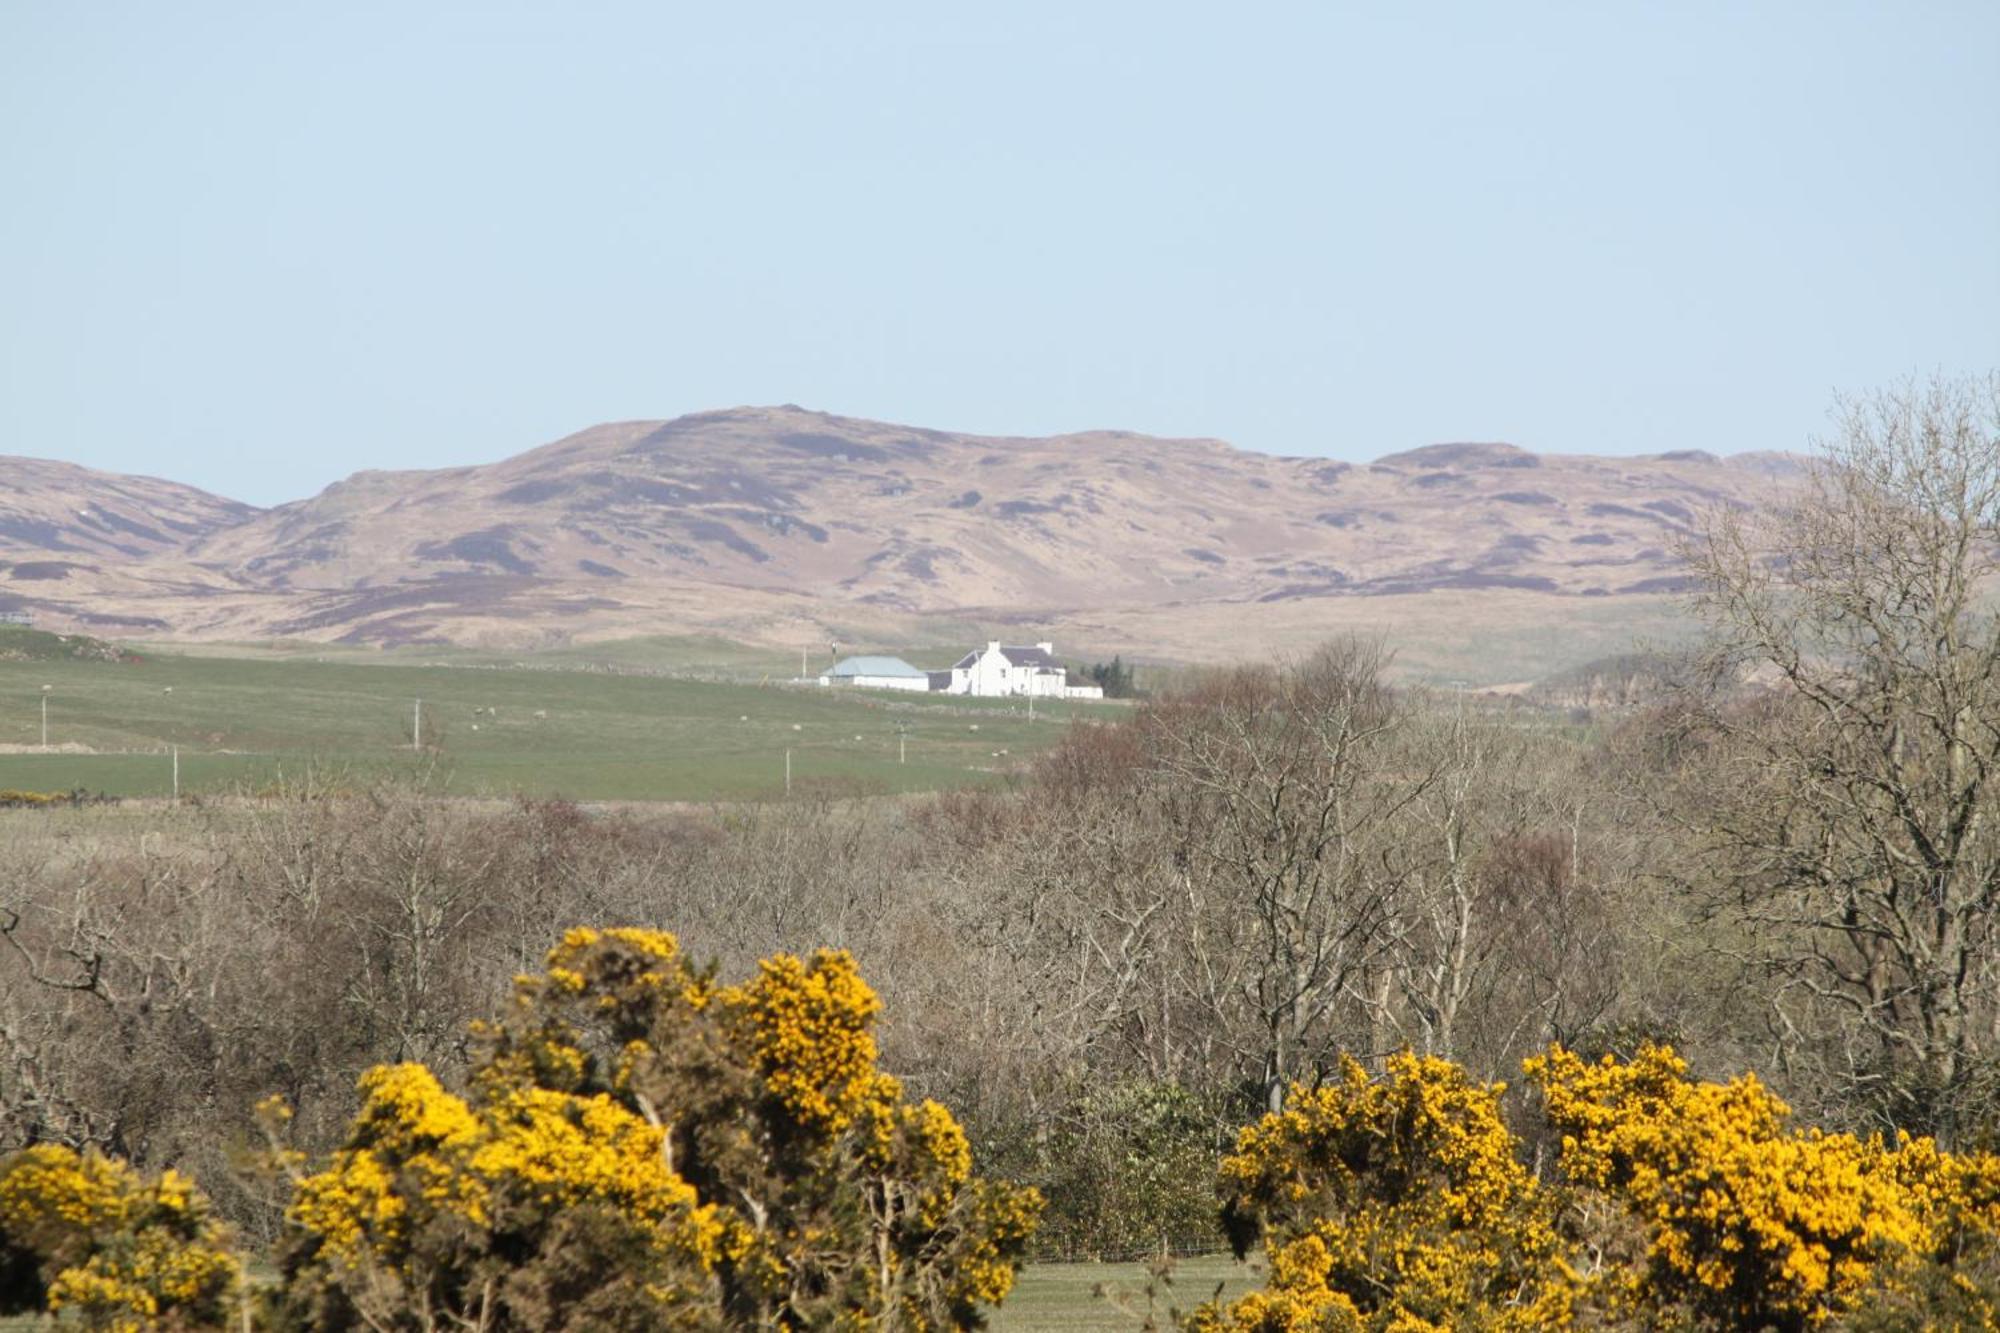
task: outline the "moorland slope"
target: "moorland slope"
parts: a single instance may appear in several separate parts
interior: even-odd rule
[[[1799,461],[1782,453],[1718,457],[1695,449],[1645,457],[1541,455],[1504,443],[1437,444],[1358,464],[1252,453],[1212,439],[1165,439],[1104,430],[1046,438],[974,436],[835,416],[786,406],[601,425],[495,464],[445,470],[361,472],[310,498],[260,511],[183,487],[21,459],[0,460],[13,505],[0,513],[0,609],[25,608],[53,622],[211,638],[286,635],[356,642],[533,641],[538,637],[710,632],[756,641],[803,641],[835,634],[924,637],[922,626],[1027,625],[1064,628],[1097,644],[1212,658],[1215,645],[1266,647],[1323,632],[1367,605],[1390,620],[1407,599],[1429,597],[1559,621],[1591,598],[1595,620],[1617,622],[1619,600],[1650,613],[1684,584],[1674,545],[1709,505],[1768,505],[1794,482]]]

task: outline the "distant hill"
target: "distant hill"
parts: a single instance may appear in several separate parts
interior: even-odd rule
[[[1161,439],[1108,430],[1037,439],[956,434],[775,407],[603,425],[495,464],[445,470],[359,473],[308,499],[261,511],[181,487],[26,460],[0,460],[0,473],[20,491],[13,527],[0,526],[0,592],[45,613],[204,637],[282,634],[370,642],[701,631],[796,642],[845,626],[1059,625],[1100,645],[1145,647],[1180,621],[1180,656],[1228,656],[1269,624],[1284,642],[1311,631],[1319,608],[1447,593],[1542,605],[1553,620],[1581,599],[1660,599],[1684,585],[1673,546],[1706,505],[1763,505],[1786,491],[1799,464],[1787,455],[1714,456],[1695,449],[1641,458],[1539,455],[1505,443],[1441,443],[1358,464],[1250,453],[1211,439]]]
[[[0,554],[16,561],[38,555],[53,561],[135,561],[179,552],[205,537],[248,520],[258,512],[254,507],[213,495],[195,488],[155,478],[108,473],[62,462],[0,455]]]
[[[0,455],[0,611],[28,611],[73,627],[97,627],[115,631],[165,631],[174,625],[146,608],[152,601],[214,592],[215,580],[178,566],[189,549],[203,539],[254,518],[258,509],[187,486],[154,478],[103,472],[64,462]]]

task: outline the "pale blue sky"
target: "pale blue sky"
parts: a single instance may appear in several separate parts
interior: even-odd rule
[[[1920,372],[2000,366],[2000,4],[1060,4],[160,3],[0,0],[0,450],[173,476],[260,503],[296,498],[356,469],[490,461],[599,421],[777,401],[944,428],[1032,434],[1095,427],[1221,436],[1252,449],[1356,458],[1445,439],[1503,439],[1558,452],[1796,447],[1823,424],[1831,395]]]

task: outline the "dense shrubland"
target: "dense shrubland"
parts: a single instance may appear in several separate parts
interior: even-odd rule
[[[534,1122],[536,1098],[605,1099],[604,1151],[771,1093],[792,1129],[750,1117],[752,1142],[675,1148],[676,1180],[783,1208],[886,1208],[856,1125],[890,1125],[914,1217],[962,1205],[1005,1233],[1007,1186],[967,1190],[956,1145],[922,1162],[923,1105],[948,1107],[981,1174],[1042,1192],[1041,1251],[1080,1255],[1247,1238],[1266,1247],[1273,1282],[1250,1302],[1196,1316],[1212,1328],[1977,1326],[1992,1317],[2000,1091],[2000,962],[1990,930],[2000,868],[1991,773],[2000,760],[2000,641],[1987,608],[2000,506],[2000,415],[1989,387],[1939,385],[1857,407],[1806,504],[1761,534],[1725,514],[1691,551],[1712,632],[1703,654],[1650,668],[1643,702],[1589,715],[1391,688],[1381,646],[1345,640],[1299,660],[1193,676],[1113,725],[1080,725],[1006,789],[894,801],[826,798],[676,813],[434,800],[421,778],[358,789],[312,772],[258,798],[145,813],[108,808],[0,813],[0,1149],[43,1143],[197,1178],[247,1245],[275,1241],[321,1311],[383,1297],[299,1239],[295,1197],[253,1166],[265,1134],[253,1107],[277,1094],[307,1181],[395,1142],[399,1117],[442,1118],[468,1164]],[[658,1238],[617,1220],[637,1210],[679,1240],[656,1255],[660,1301],[752,1320],[879,1280],[796,1251],[729,1250],[742,1216],[703,1215],[662,1180],[653,1196],[580,1211],[566,1240],[531,1215],[519,1237],[467,1246],[461,1207],[419,1285],[460,1303],[496,1279],[468,1253],[615,1255],[633,1273]],[[757,1086],[759,1012],[688,960],[780,990],[840,991],[852,957],[880,994],[879,1079],[832,1108]],[[635,1026],[583,1014],[622,1005],[610,955],[652,935],[593,937],[570,962],[544,953],[576,921],[675,931],[669,1003]],[[994,1258],[963,1252],[899,1295],[948,1325],[988,1295]],[[521,1259],[520,1310],[594,1283],[589,1269]],[[361,1231],[351,1243],[407,1294],[416,1258]],[[512,990],[518,1007],[496,1026],[474,1027]]]
[[[1009,1292],[1043,1203],[1034,1190],[975,1175],[970,1141],[950,1111],[879,1070],[874,1025],[881,1004],[846,952],[773,956],[735,985],[687,961],[673,935],[652,929],[569,929],[539,971],[516,978],[511,1009],[470,1029],[475,1053],[453,1092],[424,1062],[377,1063],[357,1079],[358,1106],[329,1153],[296,1146],[291,1105],[274,1095],[256,1108],[267,1144],[237,1163],[271,1198],[275,1279],[247,1284],[235,1241],[187,1177],[171,1169],[151,1180],[93,1146],[37,1145],[0,1157],[0,1314],[43,1311],[84,1327],[426,1330],[901,1328],[971,1328]]]

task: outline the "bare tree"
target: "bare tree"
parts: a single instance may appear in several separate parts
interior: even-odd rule
[[[1256,1063],[1255,1076],[1270,1109],[1279,1109],[1289,1084],[1313,1072],[1339,1044],[1338,1023],[1386,973],[1395,898],[1409,875],[1390,835],[1398,817],[1432,782],[1435,772],[1390,770],[1390,743],[1408,717],[1382,679],[1384,657],[1378,644],[1350,639],[1330,645],[1306,661],[1274,670],[1241,670],[1218,675],[1184,696],[1149,709],[1143,720],[1174,867],[1189,906],[1183,956],[1170,961],[1220,1034]]]
[[[2000,1039],[2000,964],[1992,919],[2000,900],[2000,629],[1992,612],[2000,520],[2000,377],[1909,385],[1840,407],[1837,432],[1813,463],[1798,503],[1764,515],[1719,511],[1689,554],[1702,585],[1698,603],[1714,633],[1705,693],[1692,702],[1688,742],[1701,757],[1702,813],[1694,822],[1728,902],[1742,917],[1749,949],[1780,981],[1780,1014],[1801,1057],[1808,1050],[1888,1119],[1951,1131],[1964,1112],[1964,1094],[1989,1073]]]

